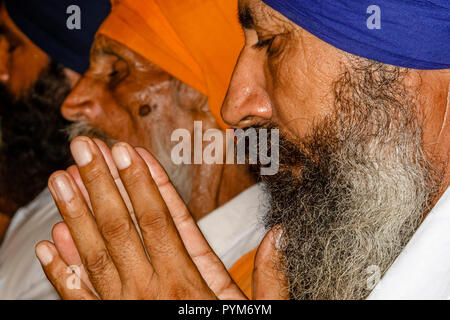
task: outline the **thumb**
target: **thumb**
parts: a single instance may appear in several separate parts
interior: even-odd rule
[[[289,298],[288,282],[284,273],[280,270],[279,266],[281,261],[281,255],[276,247],[277,240],[280,238],[282,230],[276,227],[269,231],[263,240],[257,251],[255,261],[255,267],[253,273],[253,299],[258,300],[288,300]]]
[[[77,266],[81,268],[80,273],[78,275],[91,291],[95,293],[95,290],[92,285],[82,263],[78,250],[72,237],[68,227],[66,223],[60,222],[55,225],[52,231],[52,237],[57,251],[64,262],[69,266]]]

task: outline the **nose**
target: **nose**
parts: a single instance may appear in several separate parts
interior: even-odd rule
[[[103,113],[101,100],[104,93],[101,85],[91,78],[85,76],[76,85],[61,106],[61,112],[64,118],[70,121],[75,122],[83,121],[91,123],[93,122]]]
[[[266,89],[267,83],[264,69],[264,65],[266,60],[264,52],[250,48],[244,48],[236,65],[230,85],[221,111],[224,121],[231,126],[237,128],[243,128],[248,127],[272,119],[272,103],[269,94]]]
[[[9,68],[9,62],[10,56],[9,49],[9,45],[7,41],[4,37],[0,37],[0,82],[5,83],[9,82],[10,77]]]

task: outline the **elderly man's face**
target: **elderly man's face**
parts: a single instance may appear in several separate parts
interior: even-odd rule
[[[423,152],[422,123],[418,114],[418,90],[412,85],[410,70],[375,62],[343,52],[325,43],[285,18],[259,0],[239,0],[240,19],[246,38],[246,43],[236,67],[222,110],[223,119],[234,127],[274,127],[280,129],[280,172],[275,176],[262,176],[271,203],[265,220],[268,229],[280,224],[283,232],[278,244],[283,257],[280,265],[287,274],[291,297],[297,299],[357,299],[366,297],[375,286],[369,279],[374,272],[384,273],[408,241],[426,212],[439,182]]]
[[[81,135],[91,135],[106,139],[125,141],[135,146],[143,146],[154,154],[166,169],[185,200],[189,195],[188,166],[175,166],[170,157],[171,149],[174,144],[171,140],[171,134],[175,129],[184,128],[192,132],[194,120],[202,120],[205,128],[218,126],[208,109],[206,97],[182,83],[157,66],[123,45],[104,36],[98,35],[92,48],[90,68],[64,103],[62,107],[62,115],[70,121],[77,122],[72,128],[72,136]]]

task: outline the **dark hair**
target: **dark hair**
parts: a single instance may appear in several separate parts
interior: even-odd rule
[[[0,86],[1,143],[0,148],[0,195],[3,199],[3,204],[4,208],[0,207],[0,211],[9,215],[13,214],[17,208],[25,205],[35,198],[46,186],[48,177],[53,171],[64,168],[68,165],[70,157],[67,139],[63,129],[69,124],[62,117],[59,110],[60,106],[70,91],[70,87],[62,65],[52,61],[42,73],[37,81],[28,92],[17,100],[14,100],[5,86]]]

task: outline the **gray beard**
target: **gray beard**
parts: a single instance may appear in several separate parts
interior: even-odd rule
[[[191,196],[192,174],[189,169],[189,166],[183,165],[176,165],[171,161],[170,152],[170,144],[165,145],[157,142],[161,140],[157,140],[156,147],[157,148],[155,156],[166,171],[171,181],[185,202],[187,204]],[[78,122],[72,124],[65,130],[70,141],[78,136],[86,136],[92,138],[97,138],[104,141],[110,148],[118,141],[109,137],[106,133],[84,122]]]
[[[383,275],[405,246],[421,222],[437,189],[439,176],[426,159],[422,149],[422,134],[414,101],[406,93],[402,82],[406,72],[399,68],[361,60],[335,83],[335,112],[313,128],[311,135],[297,141],[280,137],[280,171],[276,176],[262,176],[270,200],[265,222],[268,229],[280,224],[283,231],[278,247],[283,258],[278,267],[287,275],[291,299],[362,299],[367,297],[373,288],[370,277],[374,267]]]

